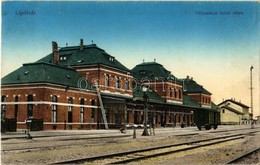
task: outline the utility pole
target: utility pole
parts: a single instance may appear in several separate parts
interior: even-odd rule
[[[253,67],[251,64],[250,71],[250,88],[251,102],[251,129],[255,128],[254,127],[253,116],[253,88],[252,77],[252,73]]]

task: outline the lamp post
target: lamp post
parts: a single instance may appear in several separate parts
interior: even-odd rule
[[[191,111],[191,123],[192,125],[191,126],[195,125],[194,124],[194,119],[193,115],[194,111],[192,109]]]
[[[253,66],[251,66],[250,69],[250,87],[251,101],[251,129],[255,128],[254,127],[253,116],[253,89],[252,78],[252,74]]]
[[[144,105],[144,129],[142,135],[143,136],[149,136],[149,134],[147,128],[147,120],[148,116],[147,109],[147,105],[148,97],[146,93],[148,89],[146,86],[142,86],[143,95]]]

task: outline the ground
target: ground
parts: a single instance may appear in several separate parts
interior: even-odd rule
[[[1,157],[2,164],[46,164],[58,161],[83,157],[88,157],[125,151],[144,148],[190,141],[197,139],[204,139],[212,137],[220,136],[227,133],[214,133],[215,130],[206,131],[206,130],[199,131],[194,127],[190,127],[186,128],[165,128],[155,129],[155,136],[141,136],[142,132],[142,129],[138,129],[136,133],[136,139],[133,138],[133,130],[127,130],[126,134],[122,134],[119,130],[103,130],[67,131],[31,132],[33,139],[20,138],[26,135],[21,133],[9,134],[2,134],[2,148]],[[184,152],[173,155],[169,155],[150,159],[139,162],[137,164],[222,164],[233,158],[239,154],[250,150],[255,147],[260,146],[260,134],[256,133],[243,139],[240,139],[209,147],[205,147],[193,150],[192,152]],[[251,126],[220,126],[217,131],[226,130],[231,130],[240,129],[249,130]],[[98,137],[115,136],[112,138],[100,138]],[[254,129],[259,131],[260,125]],[[48,135],[50,137],[40,137],[40,136]],[[14,151],[13,149],[26,149]],[[240,130],[236,132],[241,132],[244,130]],[[126,137],[125,135],[130,135]]]

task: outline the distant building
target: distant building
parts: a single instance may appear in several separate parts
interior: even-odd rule
[[[219,104],[218,104],[220,111],[221,120],[221,124],[249,124],[250,122],[250,118],[251,114],[249,112],[249,107],[241,102],[235,101],[235,99],[229,99],[224,101]]]

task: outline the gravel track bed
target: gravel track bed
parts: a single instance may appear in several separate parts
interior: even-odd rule
[[[9,147],[11,148],[17,145],[21,148],[32,145],[35,147],[41,147],[45,145],[52,146],[48,149],[31,151],[29,150],[17,153],[13,152],[2,152],[1,157],[2,164],[46,164],[65,160],[109,154],[126,151],[151,147],[157,147],[163,145],[175,144],[195,140],[200,140],[220,136],[222,134],[211,134],[206,131],[198,135],[194,135],[178,137],[175,133],[170,133],[166,131],[163,131],[155,136],[142,137],[141,132],[137,132],[137,139],[133,139],[132,137],[116,138],[107,140],[103,139],[97,139],[96,141],[82,140],[74,140],[64,141],[54,140],[56,141],[48,140],[41,141],[40,139],[34,140],[26,140],[31,142],[27,143],[24,139],[11,139],[5,142],[9,144],[2,143],[2,150]],[[169,157],[162,157],[158,160],[151,161],[147,160],[143,161],[142,164],[204,164],[204,159],[206,164],[216,164],[225,163],[226,160],[234,157],[235,153],[240,153],[249,151],[252,146],[259,143],[260,135],[259,133],[254,136],[247,137],[247,138],[234,141],[232,145],[228,143],[223,146],[204,149],[200,149],[192,154],[184,154],[173,158]],[[66,143],[68,147],[62,148],[57,146]],[[132,134],[132,130],[128,130],[128,134]],[[247,146],[242,148],[241,146]]]

